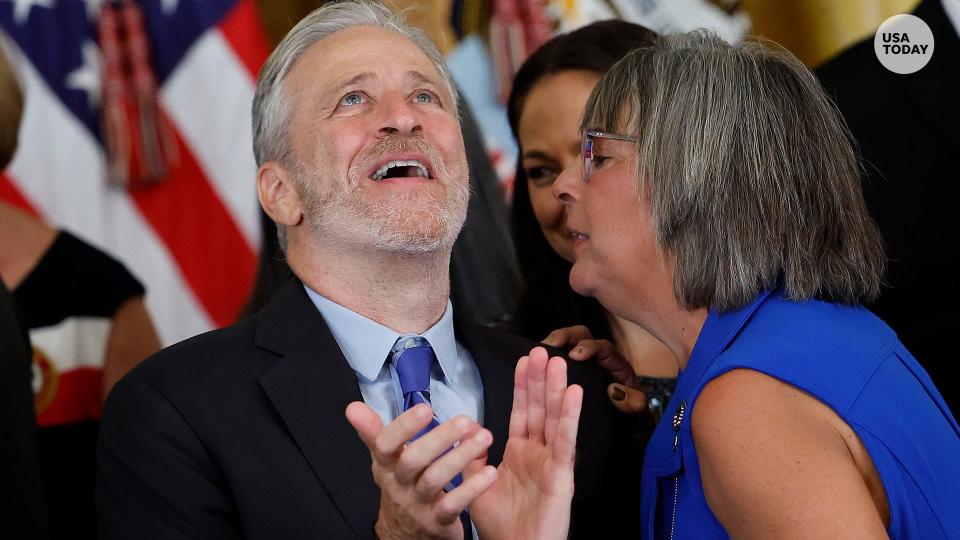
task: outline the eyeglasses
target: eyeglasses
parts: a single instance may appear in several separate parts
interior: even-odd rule
[[[635,143],[640,141],[638,137],[610,132],[594,130],[584,130],[582,136],[582,141],[583,171],[582,180],[585,184],[590,178],[594,164],[595,158],[605,158],[612,154],[613,146],[624,143]]]

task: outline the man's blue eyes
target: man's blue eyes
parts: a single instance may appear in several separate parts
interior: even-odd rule
[[[342,98],[340,104],[344,106],[352,106],[359,105],[366,102],[366,97],[360,93],[351,93]],[[419,103],[424,103],[428,104],[437,102],[437,99],[435,95],[429,92],[419,92],[415,94],[414,100]]]
[[[342,99],[341,103],[344,105],[357,105],[363,102],[363,96],[359,94],[349,94]]]

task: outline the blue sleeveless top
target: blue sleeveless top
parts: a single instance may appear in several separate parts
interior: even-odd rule
[[[689,423],[699,393],[709,381],[733,369],[744,368],[761,372],[801,389],[828,405],[855,431],[869,453],[883,483],[891,515],[887,531],[892,539],[927,539],[960,538],[960,428],[928,376],[887,325],[864,308],[818,301],[794,302],[766,291],[744,309],[720,315],[711,309],[668,408],[648,444],[643,469],[641,498],[644,538],[689,539],[729,537],[709,508],[703,494],[698,460]]]

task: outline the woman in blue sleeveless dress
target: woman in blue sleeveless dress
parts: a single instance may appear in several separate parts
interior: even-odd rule
[[[597,298],[608,310],[644,327],[673,351],[681,368],[677,389],[647,448],[643,470],[641,517],[646,538],[960,538],[960,428],[927,375],[889,327],[863,307],[880,294],[884,260],[880,236],[864,205],[857,159],[841,119],[809,71],[785,50],[755,42],[731,45],[710,34],[698,32],[666,37],[627,56],[606,74],[589,99],[583,123],[583,171],[565,170],[554,183],[554,195],[566,205],[576,256],[569,280],[576,291]]]

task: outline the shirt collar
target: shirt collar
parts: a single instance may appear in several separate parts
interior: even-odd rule
[[[307,294],[325,320],[351,368],[370,382],[377,379],[397,339],[417,334],[401,334],[330,300],[304,285]],[[458,357],[453,324],[452,303],[448,300],[444,313],[438,321],[420,336],[426,339],[434,350],[445,379],[454,384],[457,371],[454,367]]]

